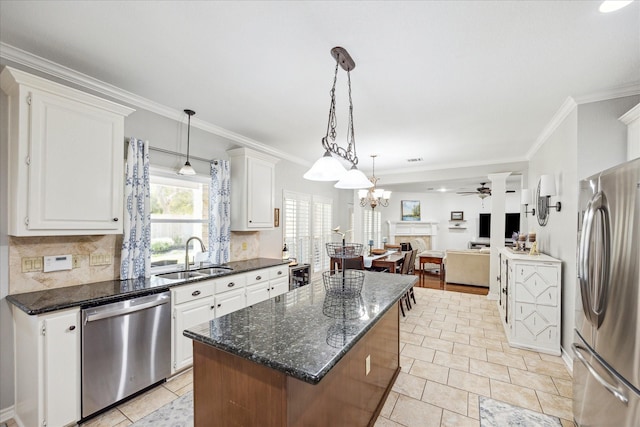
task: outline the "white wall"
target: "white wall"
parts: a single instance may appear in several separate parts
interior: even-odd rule
[[[530,160],[528,180],[531,188],[535,188],[541,174],[555,174],[558,195],[551,198],[551,203],[562,202],[562,212],[550,211],[548,223],[545,227],[538,226],[537,217],[528,217],[528,228],[536,231],[540,251],[562,260],[562,328],[561,345],[567,354],[573,339],[573,332],[575,321],[577,233],[579,179],[626,161],[626,126],[617,119],[640,100],[639,95],[579,105],[568,114]]]
[[[583,179],[601,171],[619,164],[627,159],[627,126],[617,119],[636,105],[640,101],[640,96],[631,96],[622,98],[578,105],[578,178]]]
[[[529,178],[532,188],[536,186],[541,174],[555,174],[558,196],[551,198],[551,204],[561,201],[562,205],[561,213],[550,209],[548,224],[544,227],[538,226],[537,217],[529,217],[529,228],[537,233],[538,249],[542,252],[562,260],[562,321],[561,344],[565,352],[569,353],[569,348],[573,338],[574,313],[575,301],[575,261],[577,245],[577,140],[577,109],[573,109],[531,159],[529,169]]]
[[[401,200],[419,200],[421,204],[421,221],[438,221],[438,236],[432,240],[432,249],[440,250],[453,249],[467,249],[469,241],[476,240],[478,236],[478,223],[479,213],[491,213],[491,197],[481,199],[475,195],[460,195],[453,193],[407,193],[396,191],[391,196],[389,207],[379,208],[382,213],[383,225],[388,221],[401,221]],[[506,193],[506,212],[520,212],[520,191],[516,193]],[[452,211],[463,211],[465,222],[460,228],[450,229],[450,215]],[[383,229],[386,236],[389,230]]]
[[[346,230],[348,223],[347,210],[348,206],[345,202],[351,195],[352,190],[339,190],[333,187],[334,182],[321,182],[305,180],[301,177],[309,168],[284,160],[282,160],[276,164],[275,177],[275,207],[280,207],[281,217],[281,226],[272,230],[260,231],[260,256],[268,258],[278,258],[282,256],[283,236],[282,216],[284,213],[282,209],[282,199],[283,191],[289,191],[331,198],[333,202],[333,225],[341,225],[342,230]],[[317,147],[318,156],[322,155],[320,143]]]
[[[8,257],[8,242],[7,231],[8,227],[7,210],[8,196],[7,191],[8,151],[8,135],[6,131],[8,123],[8,112],[6,95],[0,90],[0,130],[4,130],[0,134],[0,206],[4,207],[0,211],[0,379],[0,421],[2,421],[2,411],[13,406],[14,402],[13,366],[14,362],[13,349],[13,334],[11,310],[5,298],[8,293],[9,287],[8,269],[9,264]]]

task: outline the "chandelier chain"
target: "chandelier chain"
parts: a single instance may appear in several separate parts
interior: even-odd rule
[[[349,109],[349,118],[347,138],[347,148],[345,149],[335,142],[337,133],[336,132],[337,123],[336,112],[336,104],[335,93],[340,56],[336,57],[336,65],[334,73],[334,78],[332,88],[330,92],[331,98],[328,123],[326,135],[322,139],[322,146],[328,151],[337,155],[350,162],[355,167],[358,163],[358,158],[355,151],[355,137],[353,121],[353,105],[351,91],[350,71],[347,69],[348,83]]]

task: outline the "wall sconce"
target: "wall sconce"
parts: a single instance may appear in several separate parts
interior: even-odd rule
[[[538,184],[537,193],[538,222],[540,226],[544,226],[547,224],[549,211],[552,207],[559,213],[561,210],[561,204],[559,201],[554,205],[550,205],[550,197],[556,195],[555,175],[542,175]]]
[[[535,216],[535,208],[532,208],[530,212],[528,209],[528,205],[531,204],[531,190],[529,189],[523,189],[521,193],[521,204],[525,206],[525,211],[524,209],[525,217],[527,217],[529,213],[533,216]]]

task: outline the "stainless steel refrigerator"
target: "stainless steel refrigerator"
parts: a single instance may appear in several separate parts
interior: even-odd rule
[[[572,348],[574,356],[573,373],[573,409],[575,422],[581,427],[640,427],[640,165],[640,158],[601,172],[580,183],[580,207],[578,263],[578,284],[576,306],[576,326]]]

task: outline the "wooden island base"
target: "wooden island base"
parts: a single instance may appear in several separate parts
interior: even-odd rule
[[[213,425],[236,426],[362,426],[373,425],[379,414],[400,370],[399,361],[399,307],[395,303],[390,310],[368,331],[326,375],[318,384],[314,385],[289,376],[284,373],[194,340],[194,411],[196,427],[205,427]],[[367,356],[370,356],[370,371],[367,376],[365,368]]]

